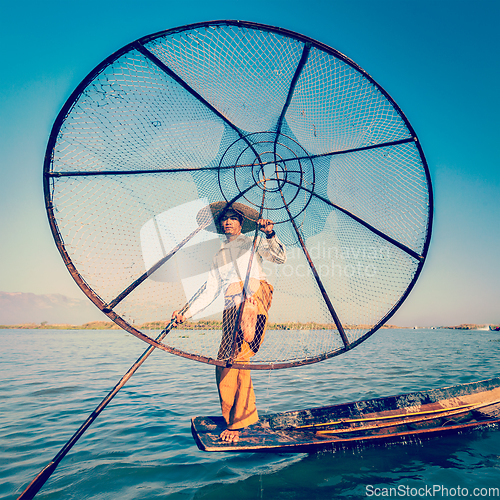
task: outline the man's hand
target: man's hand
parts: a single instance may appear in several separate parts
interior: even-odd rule
[[[186,318],[185,317],[184,315],[180,314],[179,310],[172,312],[172,319],[174,319],[176,320],[176,324],[180,324],[184,322]]]
[[[258,222],[261,231],[262,231],[267,235],[272,234],[274,225],[273,221],[272,221],[268,219],[259,219]]]

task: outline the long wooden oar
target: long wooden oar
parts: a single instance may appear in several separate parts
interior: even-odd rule
[[[101,402],[97,407],[48,465],[43,468],[18,498],[18,500],[26,500],[31,499],[35,496],[58,466],[61,461],[96,418],[131,377],[149,356],[156,347],[150,346],[136,361],[113,389]],[[165,337],[176,324],[175,318],[174,317],[155,340],[159,342]],[[190,304],[203,293],[206,287],[206,282],[179,312],[182,314],[187,311]]]

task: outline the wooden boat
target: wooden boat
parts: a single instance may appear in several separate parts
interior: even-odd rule
[[[396,442],[413,438],[423,438],[486,427],[497,428],[500,423],[500,378],[431,390],[330,406],[261,416],[258,423],[240,431],[240,441],[230,444],[220,441],[219,436],[225,426],[222,417],[193,417],[192,422],[192,433],[199,448],[204,451],[229,452],[310,452],[327,448],[343,448],[360,444]]]

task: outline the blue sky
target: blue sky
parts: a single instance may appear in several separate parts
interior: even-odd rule
[[[215,2],[199,1],[186,2],[109,0],[80,2],[51,1],[4,4],[0,28],[3,49],[0,84],[0,181],[1,230],[0,292],[60,293],[75,298],[85,298],[68,273],[54,245],[45,214],[42,185],[42,168],[47,140],[56,115],[74,88],[99,62],[124,45],[147,34],[190,23],[216,19],[239,19],[274,25],[300,32],[336,48],[364,68],[397,102],[413,126],[423,146],[430,169],[435,192],[435,212],[434,231],[428,260],[414,291],[391,322],[403,325],[421,325],[471,323],[500,323],[499,204],[500,175],[498,82],[500,78],[498,25],[500,20],[499,1],[419,0],[275,1],[236,2],[227,0]]]

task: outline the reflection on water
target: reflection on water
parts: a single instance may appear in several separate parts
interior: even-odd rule
[[[446,488],[498,488],[500,461],[500,432],[486,431],[445,437],[424,442],[412,440],[399,445],[372,447],[300,455],[202,453],[196,447],[190,433],[190,418],[194,415],[219,413],[213,368],[157,351],[152,355],[69,453],[36,498],[57,499],[239,499],[366,498],[367,488],[419,488],[436,485]],[[0,388],[0,498],[14,498],[52,458],[147,346],[126,333],[119,331],[0,330],[2,345],[2,384]],[[262,413],[299,409],[464,383],[499,376],[500,334],[496,332],[436,330],[382,330],[352,351],[319,364],[274,372],[253,372],[259,409]]]

